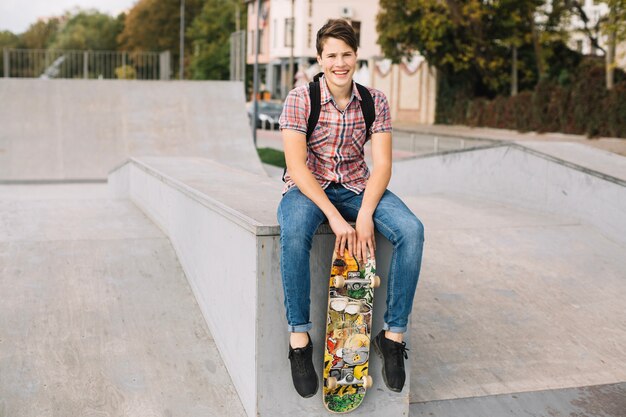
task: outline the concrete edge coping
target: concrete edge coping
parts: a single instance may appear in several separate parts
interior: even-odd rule
[[[559,164],[582,172],[589,175],[626,187],[626,181],[611,175],[579,165],[557,157],[535,150],[517,142],[508,144],[508,146],[514,148],[519,149],[525,152],[533,155]]]
[[[223,203],[216,198],[209,196],[177,179],[171,177],[157,170],[145,163],[134,157],[130,157],[124,162],[120,164],[114,169],[110,171],[109,175],[128,164],[133,164],[143,171],[157,178],[164,183],[176,189],[203,206],[223,216],[248,231],[258,236],[280,236],[280,226],[277,224],[263,224],[252,218],[238,211],[236,207],[232,207]],[[326,221],[317,230],[316,234],[334,234]],[[256,175],[251,173],[245,172],[249,175]],[[212,166],[217,166],[213,162]]]
[[[478,136],[462,135],[452,132],[433,132],[417,130],[413,130],[407,127],[398,127],[392,129],[395,131],[411,134],[418,134],[430,136],[446,137],[447,138],[462,139],[472,141],[484,141],[494,143],[500,143],[507,141],[503,139],[497,139],[489,138]]]
[[[400,164],[404,161],[408,161],[420,159],[430,158],[455,154],[460,154],[466,152],[471,152],[497,148],[501,147],[514,148],[533,155],[567,167],[621,186],[626,186],[626,181],[621,179],[571,162],[530,148],[516,142],[494,141],[497,142],[491,145],[479,146],[471,148],[444,151],[435,153],[430,153],[404,159],[398,162]]]
[[[92,179],[88,178],[70,178],[66,179],[60,178],[62,179],[38,179],[0,180],[0,185],[45,185],[68,184],[94,184],[107,183],[107,178],[96,178]]]

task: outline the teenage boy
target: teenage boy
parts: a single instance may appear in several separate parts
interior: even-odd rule
[[[352,26],[344,20],[331,20],[318,31],[316,40],[317,60],[324,73],[320,80],[321,109],[315,129],[307,141],[307,124],[311,106],[309,86],[298,87],[291,91],[286,99],[280,121],[288,173],[277,215],[281,230],[281,271],[287,320],[290,333],[289,357],[295,389],[302,397],[311,397],[317,392],[319,381],[312,362],[312,345],[308,332],[312,327],[309,317],[310,307],[310,278],[309,261],[312,239],[319,225],[327,220],[336,237],[335,249],[341,255],[345,249],[360,260],[375,252],[375,228],[393,244],[393,251],[388,279],[387,309],[384,318],[384,327],[372,342],[383,358],[383,379],[390,390],[400,392],[405,382],[404,361],[407,357],[406,344],[403,340],[420,272],[424,236],[423,225],[398,197],[386,189],[391,176],[392,158],[392,143],[390,113],[386,98],[382,92],[368,88],[375,105],[375,119],[368,133],[362,110],[363,98],[352,79],[357,65],[357,40]],[[364,144],[371,139],[373,166],[371,176],[364,159]],[[355,229],[349,222],[356,221]]]

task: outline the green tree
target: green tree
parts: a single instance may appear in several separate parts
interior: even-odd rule
[[[5,48],[15,48],[19,46],[20,40],[18,36],[13,33],[9,31],[0,31],[0,49]]]
[[[571,61],[565,46],[567,37],[563,27],[563,18],[570,10],[557,0],[553,8],[544,8],[546,2],[542,0],[505,0],[495,1],[473,0],[380,0],[381,11],[377,19],[379,42],[385,55],[396,61],[415,52],[420,52],[456,89],[465,86],[470,96],[492,96],[517,91],[516,74],[520,76],[519,89],[532,89],[539,79],[546,77],[558,77],[564,67],[560,63],[564,53],[567,63]]]
[[[1,51],[5,48],[15,48],[19,47],[20,40],[18,36],[9,31],[0,31],[0,76],[3,76],[4,68],[4,55]]]
[[[178,61],[179,53],[180,17],[180,0],[139,0],[126,16],[125,27],[118,37],[119,47],[124,50],[135,51],[171,51],[174,61]],[[185,0],[185,17],[186,25],[190,24],[199,13],[203,2],[199,0]],[[189,40],[186,35],[185,44],[185,57],[187,62],[191,49]]]
[[[20,47],[31,49],[47,49],[54,41],[58,32],[61,22],[61,18],[56,17],[46,20],[38,20],[37,22],[30,25],[26,32],[20,35]]]
[[[109,15],[101,13],[95,10],[77,10],[73,15],[69,13],[66,14],[66,22],[62,24],[54,42],[50,45],[50,49],[75,50],[117,50],[117,43],[116,39],[123,29],[123,18],[114,18]]]
[[[498,92],[509,91],[510,81],[511,51],[513,46],[519,48],[527,42],[525,35],[529,12],[515,4],[527,4],[529,10],[533,10],[535,0],[491,2],[476,0],[459,1],[455,0],[411,0],[407,2],[400,0],[380,0],[381,11],[377,21],[379,41],[385,55],[396,61],[415,52],[420,52],[430,64],[450,78],[460,79],[472,86],[473,94],[491,96]]]
[[[609,9],[608,15],[601,19],[600,24],[602,33],[606,35],[608,42],[606,53],[606,86],[608,90],[613,89],[615,81],[616,55],[616,45],[622,42],[626,42],[626,0],[608,0],[603,3],[606,3]]]
[[[187,33],[187,37],[192,41],[193,49],[190,65],[190,71],[192,79],[228,79],[230,70],[230,35],[237,29],[238,19],[245,21],[245,16],[238,16],[244,8],[240,0],[207,0],[200,13],[193,22]]]

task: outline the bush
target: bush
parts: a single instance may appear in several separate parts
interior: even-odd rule
[[[614,87],[608,98],[608,112],[610,115],[607,128],[609,136],[626,138],[626,82],[622,82]]]
[[[605,86],[605,70],[602,60],[591,58],[583,61],[574,73],[568,73],[569,85],[565,85],[554,79],[546,79],[539,82],[533,91],[522,91],[516,97],[498,96],[491,100],[481,97],[470,99],[458,92],[454,104],[447,109],[446,118],[456,124],[462,124],[497,128],[514,129],[521,131],[560,132],[572,134],[585,134],[591,137],[608,136],[626,138],[626,75],[619,68],[615,73],[615,87],[610,93]],[[453,92],[449,90],[445,93],[451,98]]]

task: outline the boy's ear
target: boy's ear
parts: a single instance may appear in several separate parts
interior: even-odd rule
[[[322,65],[322,60],[320,55],[317,55],[316,57],[318,65],[321,67]]]

